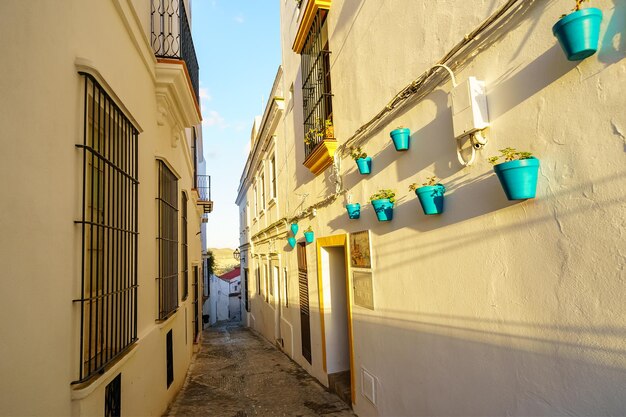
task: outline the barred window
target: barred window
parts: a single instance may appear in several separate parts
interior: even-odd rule
[[[270,164],[271,186],[271,195],[272,199],[277,197],[277,193],[276,172],[276,164],[275,155],[272,155],[271,159],[270,160]]]
[[[188,295],[188,241],[187,218],[187,211],[188,199],[186,193],[183,192],[181,196],[182,213],[181,216],[181,225],[182,239],[181,243],[182,261],[183,262],[182,269],[182,300],[186,299]]]
[[[82,73],[84,80],[84,109],[83,144],[76,146],[82,150],[82,220],[75,222],[81,225],[82,250],[81,297],[75,302],[80,302],[81,315],[80,354],[79,378],[74,383],[81,383],[102,372],[106,366],[127,351],[137,339],[137,270],[138,158],[138,131],[110,96],[90,74]]]
[[[173,314],[178,307],[178,198],[177,177],[166,165],[163,161],[158,161],[158,174],[159,182],[157,202],[158,206],[158,218],[159,224],[158,233],[159,261],[158,292],[159,307],[158,320],[165,320]]]
[[[330,73],[330,54],[326,24],[326,10],[320,10],[314,19],[301,54],[301,62],[303,85],[303,102],[305,142],[305,155],[308,156],[323,139],[331,136],[332,129],[327,128],[332,125],[332,99]]]

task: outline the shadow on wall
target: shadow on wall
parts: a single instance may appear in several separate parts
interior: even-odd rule
[[[563,219],[589,211],[591,206],[581,206],[559,209],[558,200],[579,195],[591,187],[596,187],[623,182],[626,177],[626,171],[555,192],[550,190],[543,191],[538,187],[538,199],[522,201],[507,201],[495,174],[490,171],[474,179],[463,181],[463,177],[447,185],[450,192],[446,194],[446,213],[434,216],[424,216],[415,195],[399,198],[394,209],[394,219],[390,222],[378,222],[371,204],[361,205],[361,218],[357,220],[349,220],[345,209],[328,224],[335,230],[351,232],[369,229],[377,235],[383,235],[407,228],[426,233],[503,209],[518,205],[526,212],[535,212],[530,219],[525,215],[522,221],[500,225],[487,226],[478,231],[437,239],[433,237],[426,243],[417,238],[411,240],[411,247],[414,253],[409,260],[394,262],[392,268],[400,268],[407,264],[413,264],[419,260],[465,247],[469,247],[477,241],[483,242],[501,237],[502,233],[531,229],[535,225],[559,222],[556,218]],[[623,204],[624,198],[623,193],[613,199],[595,202],[596,206],[601,205],[604,211]],[[384,248],[377,246],[378,256],[385,257]],[[550,209],[550,214],[540,215]]]
[[[612,16],[607,25],[605,33],[601,41],[600,51],[598,53],[598,60],[603,63],[610,65],[620,61],[626,56],[626,3],[622,0],[613,0],[614,8]]]
[[[380,394],[378,408],[382,415],[575,415],[622,415],[626,407],[626,379],[625,349],[626,326],[574,326],[563,323],[510,321],[459,315],[450,315],[383,310],[384,323],[360,313],[356,307],[353,323],[356,353],[361,365],[378,377]],[[530,306],[540,312],[542,305]]]

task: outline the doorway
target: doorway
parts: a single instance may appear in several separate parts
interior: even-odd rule
[[[328,377],[329,389],[338,394],[340,398],[351,406],[352,402],[353,379],[352,374],[352,352],[350,290],[348,277],[346,240],[345,235],[318,239],[318,272],[323,351],[323,365]]]

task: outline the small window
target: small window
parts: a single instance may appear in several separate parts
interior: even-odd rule
[[[173,363],[173,334],[171,329],[166,336],[166,372],[167,388],[169,388],[174,380]]]
[[[285,307],[289,307],[289,299],[288,282],[289,284],[288,278],[288,274],[286,266],[284,269],[283,267],[283,276],[284,296],[284,305]]]
[[[121,417],[121,374],[119,374],[105,387],[105,408],[104,417]]]
[[[260,179],[260,184],[261,206],[261,210],[263,210],[266,208],[265,191],[265,181],[264,174],[261,174]]]
[[[277,195],[277,189],[276,168],[276,164],[275,155],[272,155],[270,162],[271,188],[271,197],[276,199]]]

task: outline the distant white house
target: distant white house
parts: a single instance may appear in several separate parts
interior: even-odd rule
[[[210,279],[209,288],[210,288],[208,306],[209,304],[209,323],[212,325],[218,321],[229,320],[241,320],[241,283],[240,268],[238,267],[220,276],[211,275]]]

